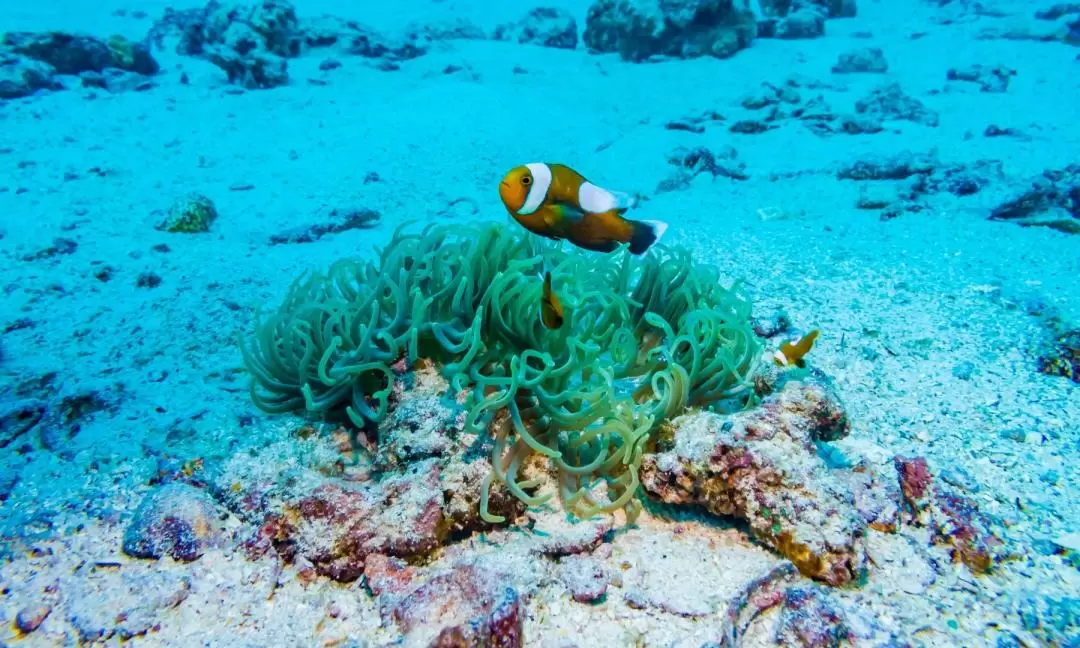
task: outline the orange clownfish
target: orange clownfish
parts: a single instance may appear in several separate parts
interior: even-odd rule
[[[793,342],[785,342],[781,344],[779,349],[773,355],[776,365],[781,366],[794,365],[802,369],[806,364],[803,358],[811,349],[819,333],[816,328],[797,341]]]
[[[557,329],[562,326],[564,319],[564,314],[562,305],[556,294],[552,291],[551,284],[551,276],[550,272],[546,272],[544,278],[543,291],[541,302],[540,318],[543,325],[549,329]]]
[[[573,169],[561,164],[531,163],[513,169],[506,174],[499,187],[500,197],[512,217],[530,232],[555,240],[564,239],[583,249],[601,252],[612,252],[621,244],[629,244],[630,252],[637,255],[644,254],[663,234],[668,225],[659,221],[639,221],[626,219],[621,214],[636,205],[636,199],[626,194],[607,190],[591,183]]]

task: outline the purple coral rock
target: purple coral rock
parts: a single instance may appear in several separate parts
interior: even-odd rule
[[[284,524],[276,517],[268,518],[267,524],[273,526],[278,544],[286,543],[312,562],[318,572],[338,581],[349,582],[357,579],[364,571],[365,558],[376,553],[404,557],[424,555],[439,546],[444,535],[443,512],[443,495],[439,485],[439,468],[435,462],[415,466],[409,473],[386,478],[366,488],[354,489],[332,483],[321,486],[309,495],[287,505],[285,518],[295,520],[295,524]]]
[[[776,645],[795,648],[834,648],[850,644],[855,639],[844,615],[828,595],[818,587],[792,587],[785,592],[779,627],[776,636]]]
[[[709,413],[681,417],[675,420],[674,449],[645,457],[640,478],[647,493],[669,504],[700,504],[714,514],[734,516],[746,520],[756,538],[791,560],[805,575],[838,586],[856,579],[865,567],[863,539],[866,526],[854,507],[853,496],[815,453],[814,441],[835,439],[847,432],[847,421],[839,402],[826,386],[810,380],[789,382],[754,410],[726,416]]]
[[[140,558],[159,558],[168,555],[176,560],[191,561],[202,555],[210,544],[220,535],[219,518],[213,501],[204,491],[184,483],[170,483],[146,497],[135,512],[135,516],[124,535],[122,548],[127,555]]]
[[[610,577],[599,560],[590,556],[572,555],[564,557],[560,562],[558,573],[560,582],[569,590],[573,599],[581,603],[598,601],[605,596]]]
[[[505,584],[501,576],[473,565],[462,565],[432,577],[422,584],[399,596],[384,595],[384,603],[406,636],[435,634],[435,638],[427,644],[431,648],[454,648],[470,646],[494,646],[500,648],[518,648],[523,645],[523,606],[519,595],[513,588]]]

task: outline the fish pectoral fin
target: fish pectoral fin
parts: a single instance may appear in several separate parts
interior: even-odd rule
[[[555,203],[552,207],[552,214],[549,215],[545,214],[544,219],[548,226],[553,227],[557,224],[554,219],[558,218],[569,223],[574,223],[579,222],[587,213],[580,208],[569,203]]]

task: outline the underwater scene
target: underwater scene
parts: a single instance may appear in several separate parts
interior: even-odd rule
[[[8,0],[0,15],[0,646],[452,648],[1080,647],[1080,3],[1033,0],[477,0]]]

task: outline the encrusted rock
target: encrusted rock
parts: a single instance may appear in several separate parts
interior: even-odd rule
[[[366,556],[377,553],[391,556],[408,557],[424,555],[439,546],[445,531],[442,510],[443,495],[439,485],[437,462],[427,462],[411,467],[406,474],[385,477],[380,481],[362,488],[351,488],[335,483],[327,483],[308,495],[286,505],[284,515],[268,517],[263,531],[288,558],[298,555],[310,561],[318,572],[338,581],[350,582],[362,575]]]
[[[1006,220],[1025,226],[1039,226],[1048,227],[1067,233],[1080,233],[1080,164],[1073,164],[1061,169],[1050,169],[1031,179],[990,212],[990,220]]]
[[[1008,557],[1009,552],[1000,534],[1001,522],[980,511],[975,501],[934,478],[924,457],[907,458],[898,456],[894,460],[904,504],[904,522],[912,525],[929,527],[933,543],[947,547],[954,562],[961,562],[975,573],[985,573]]]
[[[795,563],[804,574],[837,586],[857,579],[865,566],[863,539],[865,526],[854,507],[853,498],[815,453],[815,442],[835,440],[848,433],[848,421],[834,393],[812,377],[804,381],[789,382],[754,410],[723,417],[709,412],[676,418],[673,449],[645,457],[641,473],[642,485],[649,494],[667,503],[700,504],[714,514],[736,516],[747,521],[754,536]]]
[[[876,116],[882,119],[911,121],[933,127],[937,126],[939,122],[939,116],[937,112],[927,107],[923,102],[906,94],[898,83],[889,83],[876,88],[867,95],[856,102],[856,112]]]
[[[563,558],[559,563],[558,574],[559,581],[566,587],[574,600],[582,603],[598,601],[605,596],[610,577],[602,562],[590,556],[572,555]]]
[[[670,0],[663,2],[656,0],[598,0],[589,7],[583,39],[589,49],[599,52],[618,52],[624,60],[640,62],[657,55],[685,58],[691,58],[709,55],[725,58],[748,46],[757,32],[756,19],[745,0]]]
[[[806,587],[796,586],[785,590],[780,617],[780,623],[776,633],[776,645],[786,648],[838,648],[842,646],[852,646],[855,638],[843,613],[829,595],[819,587]]]
[[[825,14],[816,7],[806,7],[791,12],[777,23],[775,30],[775,37],[783,39],[807,39],[821,37],[825,32]]]
[[[117,68],[147,75],[154,74],[160,69],[145,44],[130,41],[120,36],[114,36],[105,41],[91,36],[62,32],[9,32],[0,39],[0,47],[48,64],[58,73],[75,75],[87,71],[101,72],[108,68]]]
[[[576,48],[578,42],[577,23],[571,14],[563,8],[536,7],[517,22],[500,25],[494,30],[494,38],[498,40],[506,40],[555,48],[570,49]]]
[[[220,518],[213,501],[203,490],[178,482],[165,485],[145,498],[136,511],[134,518],[125,532],[123,542],[123,551],[130,556],[141,558],[160,558],[167,555],[176,560],[191,561],[202,555],[208,547],[220,539],[222,532]]]
[[[501,648],[518,648],[523,645],[523,631],[524,609],[520,596],[514,588],[506,584],[504,576],[477,566],[464,564],[434,575],[422,583],[404,591],[387,588],[381,596],[381,608],[389,611],[389,616],[401,629],[410,645],[426,645],[432,648],[456,648],[470,646],[497,646]]]
[[[211,224],[216,220],[218,213],[212,200],[200,193],[190,193],[175,200],[169,208],[167,214],[155,225],[155,229],[175,233],[201,233],[209,231]]]
[[[0,50],[0,99],[12,99],[29,96],[40,90],[57,90],[63,87],[52,77],[56,72],[55,68],[44,62],[35,60],[25,57],[6,55]]]
[[[888,71],[888,64],[883,51],[876,47],[867,47],[846,52],[839,55],[836,63],[832,67],[832,72],[839,74],[864,73],[884,73]]]
[[[1080,329],[1075,329],[1061,333],[1056,336],[1040,355],[1038,359],[1038,370],[1046,374],[1063,376],[1075,382],[1080,383]]]

